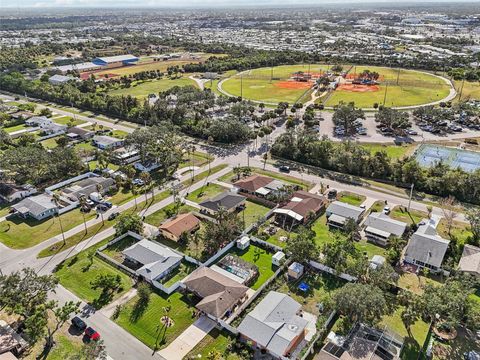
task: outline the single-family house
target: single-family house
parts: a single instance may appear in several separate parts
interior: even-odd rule
[[[41,128],[41,132],[46,135],[56,135],[65,134],[67,130],[68,127],[66,125],[62,125],[52,122],[50,123],[44,124]]]
[[[76,80],[76,78],[70,76],[66,76],[57,74],[52,76],[48,79],[48,82],[53,85],[62,85],[68,83],[69,81]]]
[[[4,354],[8,354],[12,353],[18,355],[22,353],[24,349],[28,347],[28,343],[9,325],[4,321],[0,319],[0,355]],[[10,357],[5,356],[6,360]]]
[[[193,293],[202,299],[196,306],[198,310],[203,312],[215,319],[221,319],[226,316],[228,316],[234,311],[235,307],[243,302],[249,288],[230,278],[222,274],[207,267],[200,267],[190,274],[183,282],[187,290]]]
[[[126,260],[140,267],[135,272],[140,277],[149,282],[160,280],[181,264],[183,256],[175,252],[171,249],[163,245],[143,238],[142,240],[123,250],[122,253]]]
[[[53,123],[53,121],[45,116],[34,116],[29,118],[25,121],[25,125],[32,127],[43,127],[49,125]]]
[[[356,222],[359,223],[365,210],[363,208],[346,203],[339,201],[334,201],[327,207],[326,212],[327,220],[328,218],[327,224],[331,227],[342,229],[347,221],[348,219],[352,219]]]
[[[123,146],[124,140],[117,138],[109,136],[103,135],[95,135],[93,138],[93,145],[103,150],[108,149],[112,149],[117,148]]]
[[[24,198],[32,195],[36,193],[37,189],[33,186],[28,184],[22,185],[17,185],[10,183],[0,183],[0,199],[5,202],[10,203]]]
[[[402,237],[406,229],[407,225],[406,223],[390,218],[389,216],[382,212],[372,212],[367,218],[364,223],[364,229],[365,235],[367,239],[382,246],[387,246],[390,238],[394,236],[397,237]]]
[[[141,162],[136,162],[134,165],[135,169],[141,172],[150,172],[160,168],[161,165],[158,163],[154,161],[147,161],[143,163]]]
[[[467,273],[480,277],[480,248],[472,245],[466,244],[464,247],[462,255],[460,261],[458,265],[458,270]]]
[[[196,231],[200,228],[200,221],[194,214],[190,213],[182,214],[177,216],[173,219],[171,219],[160,225],[159,229],[162,236],[170,240],[174,241],[178,241],[183,234],[190,234]]]
[[[134,149],[126,149],[125,147],[121,147],[116,149],[113,151],[113,162],[120,165],[124,165],[133,163],[139,160],[140,160],[140,155],[138,151]]]
[[[298,224],[304,224],[317,216],[320,212],[324,210],[327,203],[327,199],[321,195],[313,194],[302,190],[300,190],[293,193],[292,197],[288,203],[281,207],[274,210],[275,220],[281,227],[291,227]]]
[[[37,220],[42,220],[58,213],[58,208],[51,197],[45,194],[42,194],[34,196],[28,197],[13,205],[12,207],[20,217],[26,218],[29,216]]]
[[[78,201],[82,197],[90,198],[92,193],[98,193],[101,195],[108,193],[116,184],[114,178],[108,178],[100,176],[93,176],[80,180],[74,183],[62,190],[62,194],[70,200],[73,201]]]
[[[273,195],[280,192],[284,189],[285,185],[283,182],[272,178],[271,177],[255,174],[240,180],[234,183],[234,186],[241,192],[261,197],[265,197],[269,195]]]
[[[226,191],[210,199],[204,201],[199,204],[201,211],[214,215],[217,212],[222,208],[229,212],[233,212],[239,208],[245,206],[246,198],[233,192]]]
[[[84,140],[91,139],[95,134],[94,132],[81,127],[75,126],[76,127],[72,127],[68,128],[67,133],[67,137],[68,137],[73,140]]]
[[[367,360],[365,359],[378,360],[386,359],[393,360],[399,360],[403,347],[404,339],[397,334],[386,328],[381,329],[377,329],[361,324],[357,323],[350,331],[347,336],[337,335],[333,331],[328,334],[325,345],[321,350],[314,358],[314,360]]]
[[[264,350],[275,358],[279,358],[288,357],[305,338],[308,321],[301,316],[301,305],[289,296],[280,292],[270,291],[258,304],[243,320],[237,328],[243,339],[251,341],[254,347]]]
[[[35,114],[29,111],[16,111],[18,112],[11,113],[10,116],[14,119],[23,119],[25,120],[30,118],[34,116],[35,116]]]
[[[436,226],[439,222],[434,219],[424,219],[419,225],[417,230],[410,239],[405,249],[404,256],[404,261],[408,263],[422,267],[428,268],[436,272],[441,270],[441,266],[450,241],[443,238],[437,234]]]

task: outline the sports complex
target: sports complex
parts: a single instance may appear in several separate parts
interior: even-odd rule
[[[436,163],[440,162],[452,168],[460,168],[465,171],[472,172],[480,168],[480,155],[478,152],[449,147],[432,145],[433,144],[422,144],[415,152],[415,157],[419,164],[424,167],[430,167],[435,165]]]
[[[334,75],[330,70],[331,66],[323,64],[302,64],[262,68],[245,71],[232,76],[220,82],[219,88],[225,95],[238,96],[255,101],[275,105],[283,100],[290,103],[311,101],[331,107],[343,102],[354,102],[359,108],[373,108],[375,104],[383,105],[391,107],[403,107],[423,105],[448,99],[455,92],[449,80],[442,77],[421,71],[373,66],[344,66],[342,75]],[[331,82],[326,89],[318,90],[317,81],[323,77],[327,77]],[[366,79],[364,73],[376,73],[375,79]]]

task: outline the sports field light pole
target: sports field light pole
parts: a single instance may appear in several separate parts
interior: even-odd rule
[[[462,82],[459,95],[459,101],[460,101],[462,96],[465,80],[465,73],[462,80]]]
[[[242,100],[243,98],[243,74],[240,75],[241,81],[241,94],[240,96]]]
[[[398,87],[399,83],[400,69],[401,68],[398,68],[397,75],[396,85],[397,85]]]

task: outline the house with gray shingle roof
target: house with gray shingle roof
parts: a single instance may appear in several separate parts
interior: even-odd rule
[[[372,212],[367,218],[364,223],[364,231],[367,239],[378,244],[382,246],[388,245],[388,241],[392,236],[401,237],[404,233],[408,224],[391,218],[382,212]]]
[[[281,358],[293,352],[298,345],[304,340],[308,321],[301,317],[301,305],[293,299],[287,295],[276,291],[270,291],[265,297],[244,319],[238,327],[239,332],[243,338],[253,342],[253,345],[265,350],[271,355],[276,358]]]
[[[358,223],[360,221],[365,210],[363,208],[346,203],[339,201],[334,201],[327,207],[326,212],[327,220],[328,218],[327,224],[332,227],[342,229],[345,224],[349,218],[353,220]]]
[[[140,266],[136,271],[137,275],[150,282],[159,280],[164,277],[177,267],[181,262],[183,257],[169,248],[161,244],[145,239],[143,239],[124,250],[122,252],[126,259],[131,262]]]
[[[463,253],[458,266],[458,270],[464,272],[480,277],[480,248],[472,245],[466,244],[464,247]]]
[[[44,194],[40,194],[40,195],[28,197],[22,200],[16,204],[12,206],[18,215],[24,218],[31,217],[37,220],[42,220],[58,213],[58,207],[54,202],[51,196]]]
[[[441,270],[441,266],[446,252],[448,248],[449,241],[443,238],[437,234],[436,228],[438,221],[434,219],[424,219],[420,224],[417,230],[410,239],[405,249],[404,256],[404,261],[411,264],[430,269],[437,272]]]
[[[205,200],[199,204],[202,211],[206,212],[213,215],[220,209],[223,208],[228,212],[232,212],[240,207],[245,205],[246,199],[245,197],[229,191],[226,191],[210,199]]]

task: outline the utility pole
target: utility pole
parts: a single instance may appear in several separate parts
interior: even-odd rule
[[[465,80],[465,74],[463,77],[461,86],[459,96],[459,101],[460,101],[462,96]]]
[[[385,107],[386,103],[387,92],[388,86],[388,82],[386,81],[385,91],[384,95],[383,104]]]
[[[240,94],[241,99],[243,99],[243,74],[240,75],[241,79],[241,90],[240,88],[241,92],[241,96]]]
[[[409,214],[410,210],[410,207],[413,194],[414,184],[413,182],[411,185],[411,186],[409,199],[407,211]]]
[[[398,87],[399,83],[400,69],[399,67],[398,69],[397,76],[396,84]]]

